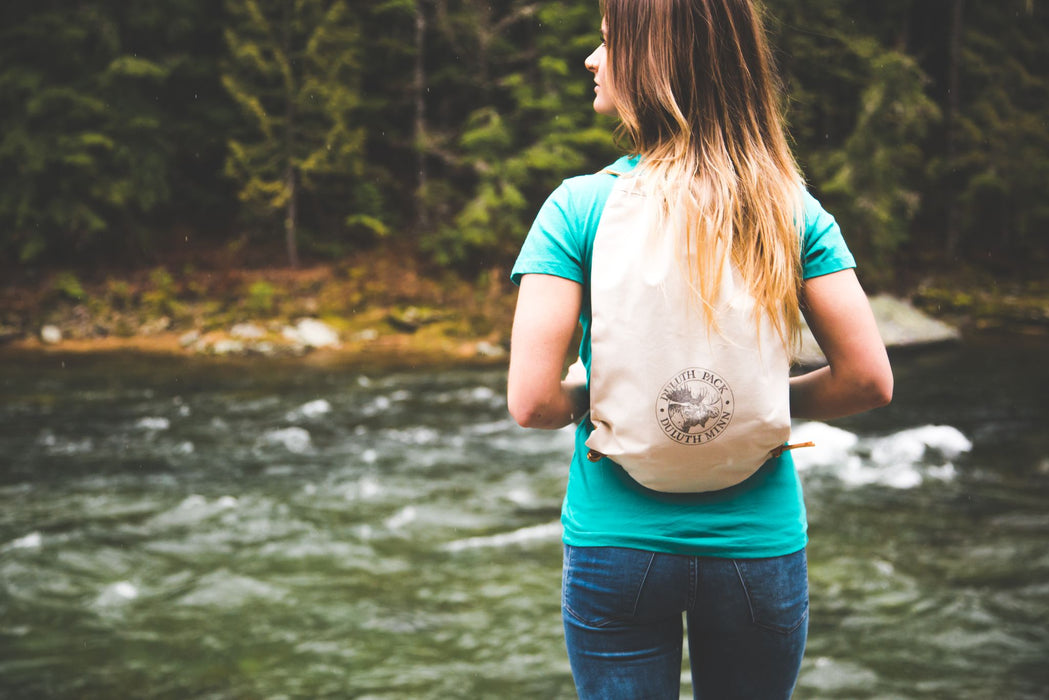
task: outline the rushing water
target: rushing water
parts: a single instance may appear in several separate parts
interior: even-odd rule
[[[0,696],[15,698],[568,698],[574,695],[560,636],[558,517],[572,435],[519,430],[505,414],[502,372],[491,370],[366,370],[358,367],[50,355],[5,357],[0,377]],[[1045,698],[1049,692],[1049,419],[1046,341],[980,342],[896,359],[897,398],[890,408],[832,425],[799,423],[795,433],[816,439],[817,447],[797,452],[811,517],[812,632],[797,698]]]

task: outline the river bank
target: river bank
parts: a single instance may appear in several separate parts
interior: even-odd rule
[[[471,280],[432,270],[412,258],[390,250],[363,254],[332,263],[301,268],[238,268],[200,269],[187,263],[176,271],[164,265],[137,271],[55,271],[8,280],[0,290],[0,349],[48,353],[131,352],[200,356],[320,357],[367,356],[375,359],[412,357],[423,361],[500,359],[505,353],[515,293],[504,269],[491,269]]]
[[[359,358],[375,362],[490,363],[505,359],[516,292],[503,268],[492,268],[469,280],[451,273],[432,270],[412,257],[388,251],[373,251],[333,263],[297,269],[200,268],[185,263],[178,271],[162,266],[133,271],[51,271],[36,275],[10,276],[0,291],[0,350],[49,353],[129,352],[194,356],[244,356],[328,359]],[[886,342],[893,348],[957,340],[962,333],[999,332],[1049,335],[1049,286],[1045,282],[1001,284],[995,278],[970,272],[926,277],[909,287],[871,297]],[[809,336],[801,349],[803,363],[818,362],[818,350]]]

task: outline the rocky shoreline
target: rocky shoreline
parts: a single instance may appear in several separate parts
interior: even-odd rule
[[[64,352],[77,353],[123,351],[209,357],[301,358],[311,354],[395,359],[409,357],[464,362],[473,361],[489,363],[504,360],[508,351],[509,318],[503,331],[472,338],[440,328],[454,318],[454,311],[423,311],[415,306],[396,313],[389,311],[380,316],[372,315],[372,323],[339,324],[314,317],[301,317],[291,321],[238,321],[226,328],[207,330],[196,328],[180,332],[173,331],[165,317],[146,324],[128,336],[71,337],[57,324],[44,324],[34,336],[10,337],[4,346],[15,350],[53,353]],[[877,295],[871,302],[883,338],[890,349],[911,348],[959,341],[962,335],[958,327],[930,316],[906,300],[886,295]],[[799,359],[801,365],[818,365],[824,361],[811,332],[805,329]]]
[[[206,358],[267,359],[308,359],[329,360],[352,359],[374,364],[396,364],[400,362],[415,364],[490,364],[505,361],[508,349],[502,344],[485,338],[451,339],[436,342],[431,338],[416,338],[406,333],[359,332],[342,336],[330,325],[316,319],[304,318],[291,325],[279,324],[239,323],[227,330],[202,332],[194,329],[183,333],[164,332],[126,337],[76,338],[60,339],[52,326],[50,342],[40,337],[23,337],[0,345],[0,354],[63,354],[128,353]]]
[[[23,270],[8,275],[0,286],[0,352],[58,353],[133,352],[199,357],[271,358],[340,357],[392,363],[409,356],[422,361],[496,363],[506,360],[516,295],[506,270],[493,265],[469,278],[428,265],[402,250],[378,248],[331,262],[297,269],[200,266],[186,262],[132,270]],[[1041,279],[999,278],[988,273],[962,268],[943,272],[928,271],[891,295],[874,295],[871,302],[884,339],[891,348],[918,347],[958,340],[963,332],[1049,335],[1049,283]],[[800,356],[804,365],[822,361],[812,336],[806,333]]]
[[[446,359],[487,361],[504,357],[514,302],[513,289],[505,273],[495,268],[472,281],[423,267],[418,261],[390,252],[375,251],[332,263],[296,269],[272,268],[250,269],[241,268],[183,269],[174,273],[163,267],[126,272],[96,271],[83,279],[69,270],[9,279],[0,288],[0,353],[71,353],[122,352],[163,354],[193,357],[294,359],[313,356],[370,358],[381,361],[409,355],[439,362]]]

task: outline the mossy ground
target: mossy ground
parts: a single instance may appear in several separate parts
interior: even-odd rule
[[[178,340],[190,331],[214,338],[226,336],[237,323],[252,323],[277,340],[284,326],[303,316],[321,319],[338,331],[343,341],[340,353],[389,357],[484,359],[478,348],[507,349],[516,293],[505,268],[490,267],[468,277],[431,267],[400,250],[379,248],[335,261],[298,268],[238,266],[225,259],[207,265],[206,258],[133,270],[50,270],[6,275],[0,294],[0,339],[11,348],[35,349],[45,347],[39,339],[40,328],[50,323],[62,329],[63,341],[53,349],[65,351],[137,350],[154,352],[191,353]],[[971,331],[1049,333],[1049,280],[993,274],[983,270],[961,267],[922,275],[894,291],[912,300],[924,311]]]
[[[1005,275],[994,275],[987,271],[970,268],[961,268],[929,275],[909,291],[909,296],[918,307],[929,314],[953,323],[971,331],[997,331],[1036,334],[1049,334],[1049,280],[1041,277],[1033,278]]]
[[[341,352],[456,357],[476,356],[478,344],[490,348],[506,348],[516,292],[505,269],[493,268],[480,271],[471,278],[426,268],[425,264],[394,250],[375,250],[338,261],[293,269],[230,267],[211,269],[185,263],[180,267],[160,265],[140,270],[51,271],[9,278],[0,290],[0,332],[9,346],[19,348],[44,347],[39,338],[40,328],[51,323],[62,330],[63,340],[55,349],[78,351],[122,349],[185,353],[178,340],[190,331],[213,336],[225,335],[237,323],[251,323],[278,339],[282,327],[304,317],[318,318],[338,331],[343,341]]]

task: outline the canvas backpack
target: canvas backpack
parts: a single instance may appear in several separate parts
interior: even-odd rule
[[[759,325],[754,320],[755,302],[726,256],[719,295],[713,307],[714,323],[710,325],[697,305],[681,261],[683,243],[674,234],[655,230],[638,177],[619,174],[603,211],[594,241],[590,283],[591,311],[590,420],[595,428],[586,442],[591,462],[607,457],[621,465],[634,480],[653,490],[668,492],[702,492],[730,487],[745,480],[782,447],[790,435],[789,388],[790,357],[779,335],[766,317]]]

